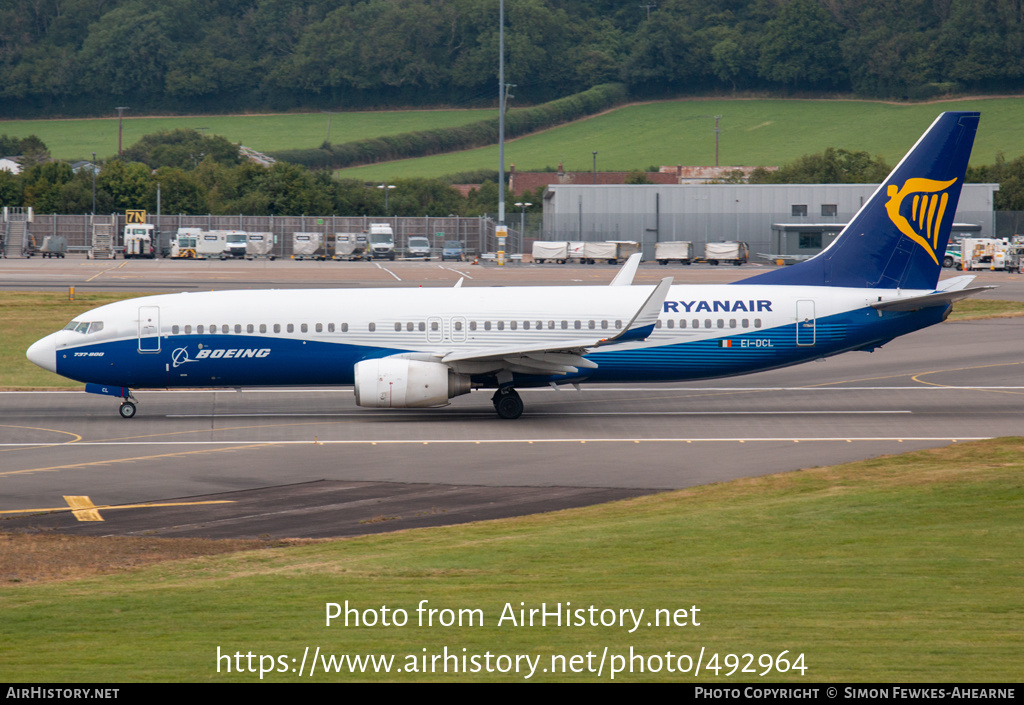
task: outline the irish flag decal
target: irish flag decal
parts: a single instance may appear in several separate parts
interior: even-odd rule
[[[722,348],[731,348],[732,346],[732,341],[730,340],[720,340],[719,343],[719,347]]]

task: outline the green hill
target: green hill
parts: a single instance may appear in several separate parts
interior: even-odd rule
[[[971,161],[975,165],[992,163],[999,151],[1011,159],[1024,153],[1024,98],[994,98],[911,105],[861,101],[745,100],[682,100],[628,106],[506,144],[505,162],[523,171],[540,170],[562,163],[567,171],[591,171],[594,150],[599,171],[626,171],[656,165],[713,165],[715,161],[714,115],[720,115],[719,165],[783,165],[803,155],[834,147],[880,155],[894,166],[939,113],[946,110],[981,110],[982,119]],[[343,178],[381,180],[402,177],[429,177],[481,169],[498,169],[497,145],[475,150],[348,169],[339,172]]]
[[[235,143],[240,143],[262,152],[317,147],[327,138],[328,114],[318,112],[297,114],[203,116],[183,117],[130,117],[127,112],[123,124],[123,146],[127,148],[147,134],[180,128],[205,129],[206,134],[222,136]],[[118,121],[115,117],[100,119],[35,120],[0,121],[0,134],[19,137],[35,134],[44,141],[55,158],[66,160],[89,159],[94,151],[100,160],[116,155],[118,139]],[[406,111],[332,113],[330,117],[330,140],[335,143],[441,127],[457,126],[487,118],[496,114],[494,110],[418,110]]]

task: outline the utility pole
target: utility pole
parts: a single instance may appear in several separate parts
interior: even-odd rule
[[[715,167],[719,166],[719,148],[720,132],[719,123],[723,115],[699,115],[698,118],[714,118],[715,122],[715,126],[714,130],[715,136]]]
[[[118,155],[121,156],[122,154],[122,123],[123,111],[130,108],[123,106],[119,107],[114,108],[118,111],[119,128],[118,147]]]

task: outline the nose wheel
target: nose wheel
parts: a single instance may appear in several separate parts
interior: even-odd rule
[[[523,403],[520,397],[513,387],[504,387],[495,392],[492,400],[495,410],[500,418],[507,419],[516,419],[520,417],[524,409]]]
[[[137,400],[132,396],[130,391],[128,391],[128,395],[123,400],[119,409],[120,416],[125,419],[129,419],[135,416],[137,409]]]

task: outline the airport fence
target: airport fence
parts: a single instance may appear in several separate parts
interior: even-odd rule
[[[156,216],[151,214],[147,221],[155,225],[160,234],[159,247],[169,247],[170,240],[179,228],[200,228],[204,230],[235,230],[273,234],[275,243],[273,252],[277,257],[286,258],[292,255],[293,234],[298,232],[343,233],[358,233],[369,230],[370,223],[389,223],[395,235],[396,246],[401,252],[405,249],[409,236],[428,236],[438,252],[445,240],[459,240],[468,253],[476,254],[487,250],[487,243],[493,240],[494,224],[484,217],[447,216],[443,217],[422,216],[418,217],[323,216],[163,215]],[[38,244],[47,235],[63,236],[70,248],[77,249],[91,246],[90,215],[35,214],[33,221],[27,228]],[[113,214],[116,233],[122,233],[125,223],[125,214]]]

